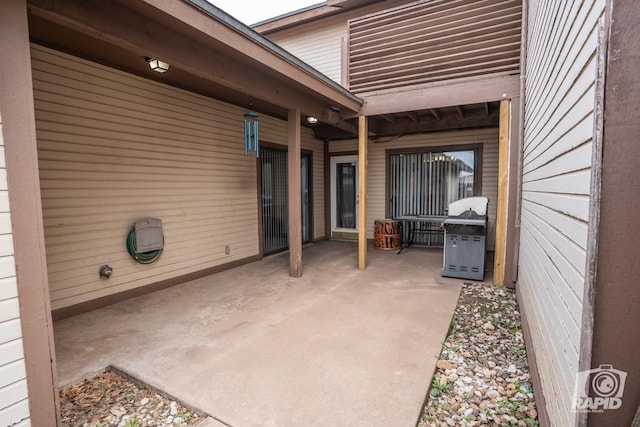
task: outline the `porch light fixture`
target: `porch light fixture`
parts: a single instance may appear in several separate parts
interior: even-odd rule
[[[252,112],[248,112],[244,114],[244,130],[245,152],[248,156],[249,152],[255,149],[256,157],[257,159],[259,156],[259,129],[258,114]]]
[[[306,119],[309,124],[314,124],[318,123],[318,118],[313,116],[307,116]]]
[[[152,70],[157,72],[159,73],[163,73],[167,72],[170,68],[170,64],[169,64],[158,59],[147,57],[145,57],[145,60],[149,65]]]

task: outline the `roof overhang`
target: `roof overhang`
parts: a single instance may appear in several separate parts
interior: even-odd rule
[[[354,126],[340,118],[357,115],[363,101],[344,88],[253,30],[204,0],[68,0],[62,1],[40,0],[28,0],[30,36],[32,41],[129,72],[212,97],[275,117],[286,118],[288,110],[299,109],[303,115],[311,115],[330,125],[352,131]],[[155,57],[172,65],[169,72],[161,74],[150,71],[144,57]]]
[[[267,34],[327,17],[350,10],[381,2],[381,0],[327,0],[327,1],[283,15],[272,18],[252,25],[254,29],[262,34]]]

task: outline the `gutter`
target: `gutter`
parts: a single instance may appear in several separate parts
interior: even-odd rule
[[[314,4],[300,9],[283,14],[270,18],[260,21],[251,25],[251,28],[267,24],[273,22],[296,15],[302,13],[322,7],[327,5],[325,1],[320,3]]]
[[[183,0],[185,1],[208,15],[212,18],[224,24],[233,30],[243,35],[276,56],[295,66],[337,92],[362,106],[364,101],[339,84],[284,49],[271,41],[240,21],[205,0]]]

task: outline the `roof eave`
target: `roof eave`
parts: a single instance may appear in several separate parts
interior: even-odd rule
[[[334,91],[338,98],[342,98],[341,105],[356,113],[363,104],[363,100],[339,84],[279,46],[268,39],[256,31],[220,9],[214,6],[205,0],[184,0],[194,6],[214,19],[224,24],[232,30],[242,35],[247,39],[304,73],[316,80],[319,83]],[[240,50],[237,46],[230,46]]]
[[[252,25],[252,28],[261,34],[268,34],[313,21],[342,13],[346,11],[380,2],[382,0],[328,0],[323,3],[269,19]]]

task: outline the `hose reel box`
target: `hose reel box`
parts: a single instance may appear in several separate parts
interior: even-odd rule
[[[155,218],[141,218],[143,219],[136,220],[134,224],[135,236],[135,252],[139,254],[163,249],[164,243],[164,238],[162,228],[162,220]]]

